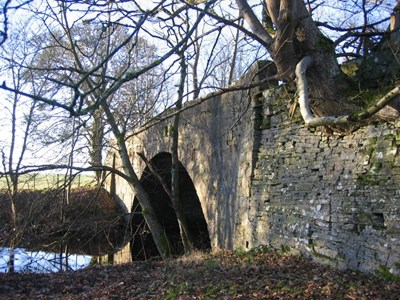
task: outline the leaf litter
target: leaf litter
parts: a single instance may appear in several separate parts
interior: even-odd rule
[[[45,274],[0,274],[0,299],[400,299],[400,283],[385,280],[373,274],[365,274],[353,271],[342,271],[326,266],[314,263],[302,257],[270,251],[233,252],[221,251],[214,253],[194,253],[170,260],[151,260],[112,266],[92,266],[85,269],[72,272]]]

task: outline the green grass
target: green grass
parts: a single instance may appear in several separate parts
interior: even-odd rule
[[[19,189],[26,190],[45,190],[65,186],[65,179],[66,179],[64,174],[30,174],[28,175],[21,175],[19,182]],[[94,175],[86,175],[81,174],[74,177],[72,183],[72,188],[91,187],[95,187],[95,179]],[[5,177],[0,177],[0,190],[6,190],[8,186],[7,185],[7,181]]]

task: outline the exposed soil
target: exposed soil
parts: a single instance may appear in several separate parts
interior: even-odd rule
[[[309,262],[305,258],[264,251],[245,253],[222,252],[215,254],[196,254],[173,260],[136,262],[118,266],[100,267],[92,267],[74,272],[51,274],[0,274],[0,299],[400,299],[400,283],[386,281],[375,276],[349,271],[343,272]]]

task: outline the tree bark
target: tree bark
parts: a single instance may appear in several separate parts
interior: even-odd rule
[[[152,234],[153,239],[162,258],[165,259],[175,254],[175,250],[168,238],[163,227],[160,223],[156,216],[156,214],[149,197],[146,191],[143,187],[135,172],[131,163],[123,134],[120,131],[112,113],[105,101],[101,104],[116,139],[119,153],[124,171],[129,178],[128,182],[137,197],[142,210],[143,216]]]
[[[188,223],[186,217],[184,213],[181,199],[180,195],[179,184],[179,158],[178,154],[179,144],[179,129],[180,115],[179,113],[174,116],[172,151],[171,179],[171,200],[174,207],[175,212],[177,216],[180,232],[181,237],[184,248],[184,252],[187,253],[191,252],[193,245],[193,240],[189,230]],[[181,58],[180,65],[181,69],[180,80],[180,84],[178,90],[178,98],[176,108],[179,111],[182,107],[183,98],[184,90],[184,85],[187,74],[187,65],[186,65],[184,53],[180,53]]]
[[[333,42],[323,35],[316,25],[302,0],[281,0],[279,8],[279,16],[277,17],[276,32],[276,36],[271,51],[279,73],[282,79],[289,82],[295,78],[295,71],[297,63],[305,56],[311,56],[314,62],[308,71],[310,105],[315,114],[319,116],[326,116],[349,113],[355,109],[354,105],[347,102],[347,98],[339,96],[351,87],[351,83],[341,71],[336,58]],[[271,2],[277,2],[272,0],[266,0],[267,4]],[[275,10],[271,14],[276,13],[276,6],[272,6]]]
[[[178,195],[177,192],[176,187],[174,187],[174,193],[172,190],[172,185],[179,177],[173,175],[174,172],[172,166],[171,169],[171,188],[168,184],[162,177],[155,166],[145,157],[144,153],[136,153],[141,158],[148,168],[153,175],[155,176],[162,186],[164,190],[170,199],[177,217],[178,224],[179,226],[181,239],[184,247],[184,252],[187,253],[192,249],[193,242],[194,242],[191,235],[187,225],[187,221],[186,217],[183,212],[182,207],[180,202],[180,198],[176,198],[177,196],[179,197],[179,185],[178,188]]]
[[[268,47],[273,41],[272,37],[266,31],[254,13],[246,0],[236,0],[239,10],[243,17],[250,27],[253,32],[254,33],[265,43],[264,45]]]
[[[90,155],[90,164],[93,166],[102,166],[102,155],[104,136],[104,125],[102,117],[102,113],[100,109],[93,112],[93,122],[92,127],[90,133],[91,142]],[[97,184],[101,183],[102,179],[102,171],[95,171],[96,178]]]
[[[266,46],[277,67],[278,74],[283,81],[290,83],[294,81],[296,65],[304,56],[311,56],[314,62],[313,66],[308,69],[308,75],[310,99],[310,105],[315,114],[319,116],[325,116],[349,113],[354,110],[355,106],[347,102],[344,97],[338,97],[341,93],[343,96],[352,84],[341,71],[336,59],[333,42],[323,35],[317,27],[302,0],[265,0],[264,3],[269,19],[272,20],[275,31],[274,38],[269,35],[266,29],[261,30],[262,24],[250,10],[251,10],[246,0],[236,0],[238,6],[253,32],[263,38]]]

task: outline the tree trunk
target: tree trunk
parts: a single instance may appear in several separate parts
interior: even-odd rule
[[[304,57],[308,56],[312,57],[314,63],[308,70],[308,79],[310,98],[310,105],[315,114],[319,116],[325,116],[349,113],[355,109],[355,105],[347,102],[346,98],[339,95],[345,95],[347,90],[351,87],[351,83],[341,71],[336,58],[333,42],[323,35],[317,27],[302,0],[265,0],[266,9],[271,19],[274,23],[275,33],[274,41],[268,49],[278,69],[278,73],[282,79],[287,82],[292,82],[295,77],[295,71],[297,63]]]
[[[180,115],[179,113],[174,116],[173,134],[171,162],[171,188],[168,185],[151,162],[147,159],[143,153],[137,153],[145,163],[146,165],[160,183],[170,199],[177,218],[181,239],[185,253],[190,253],[193,249],[194,241],[189,229],[187,219],[184,213],[179,189],[179,158],[178,154],[179,144],[178,142],[179,138],[179,129]],[[178,99],[176,104],[176,108],[179,112],[182,106],[185,80],[187,75],[187,67],[183,53],[180,53],[181,57],[181,73],[180,84],[178,90]]]
[[[8,265],[8,272],[10,273],[14,273],[15,271],[15,249],[20,232],[18,227],[17,220],[17,212],[15,204],[16,199],[18,192],[18,185],[19,175],[17,174],[12,174],[11,176],[10,174],[11,180],[11,187],[8,188],[9,192],[11,212],[11,217],[12,227],[14,232],[11,237],[9,246],[10,250]]]
[[[184,215],[180,201],[179,202],[180,198],[176,198],[177,196],[179,197],[179,186],[173,188],[172,185],[176,185],[176,181],[180,178],[173,174],[176,172],[172,163],[171,170],[171,188],[168,184],[162,177],[155,166],[147,159],[143,153],[136,153],[143,161],[146,165],[150,171],[157,179],[170,199],[177,217],[178,225],[179,226],[181,239],[184,247],[184,252],[187,253],[192,249],[193,242],[192,238],[188,229],[186,216]],[[174,192],[171,190],[174,189]]]
[[[231,62],[229,68],[229,72],[228,85],[230,85],[232,84],[234,80],[234,76],[236,64],[236,58],[237,60],[239,42],[240,32],[239,28],[237,28],[237,29],[234,42],[234,49],[233,49]],[[243,26],[243,20],[241,19],[239,19],[238,24],[239,26]]]
[[[180,230],[180,233],[185,253],[189,253],[193,247],[193,240],[190,233],[187,220],[183,210],[182,202],[180,197],[179,184],[179,158],[178,154],[179,144],[179,129],[180,115],[179,113],[174,116],[172,151],[171,179],[171,199],[177,218]],[[178,98],[176,108],[179,112],[182,106],[184,90],[184,85],[187,74],[187,67],[184,54],[180,52],[181,58],[180,66],[181,68],[181,73],[180,84],[178,90]]]
[[[118,146],[121,159],[124,170],[131,179],[129,183],[131,187],[134,191],[137,197],[142,209],[143,216],[147,223],[151,232],[153,239],[160,254],[163,259],[167,258],[175,254],[175,250],[169,240],[162,225],[160,223],[156,216],[156,214],[151,202],[147,193],[141,184],[137,176],[132,167],[125,144],[121,142]]]
[[[104,125],[102,116],[102,112],[100,109],[93,112],[93,122],[92,129],[90,133],[91,142],[90,155],[90,164],[93,166],[102,166],[102,155],[104,136]],[[101,177],[102,171],[95,171],[96,180],[99,185],[102,179]]]
[[[175,250],[168,238],[163,227],[160,223],[156,216],[156,214],[147,192],[143,187],[135,172],[131,163],[123,134],[120,131],[112,113],[105,101],[101,104],[115,137],[124,172],[130,179],[128,183],[134,192],[142,209],[143,216],[149,228],[157,248],[160,254],[163,259],[167,258],[175,254]]]

